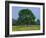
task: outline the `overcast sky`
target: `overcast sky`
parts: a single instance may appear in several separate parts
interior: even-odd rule
[[[27,9],[28,8],[30,11],[31,9],[34,15],[35,15],[36,19],[40,19],[40,8],[39,7],[19,7],[13,6],[12,9],[12,18],[16,20],[18,19],[19,15],[18,16],[19,11],[23,9]]]

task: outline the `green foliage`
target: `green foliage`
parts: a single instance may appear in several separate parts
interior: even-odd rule
[[[26,26],[31,25],[40,25],[40,21],[39,18],[36,22],[35,19],[36,19],[35,16],[31,10],[27,9],[23,9],[19,11],[19,16],[18,20],[15,21],[14,19],[15,22],[13,22],[13,25],[17,25],[15,26],[22,25],[28,25]]]
[[[41,20],[37,19],[37,24],[40,25],[40,21]]]
[[[21,11],[20,9],[19,15],[19,19],[17,19],[21,21],[21,24],[25,24],[29,25],[30,24],[34,24],[35,18],[35,17],[31,10],[27,9],[22,9]]]

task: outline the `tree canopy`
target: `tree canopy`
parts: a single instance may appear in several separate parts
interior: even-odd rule
[[[26,25],[30,24],[34,24],[35,22],[35,16],[32,12],[31,10],[27,9],[23,9],[19,11],[19,16],[18,20],[19,24],[28,24]]]

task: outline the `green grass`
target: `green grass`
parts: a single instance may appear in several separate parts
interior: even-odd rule
[[[22,31],[33,30],[40,30],[40,25],[35,25],[27,26],[21,25],[19,26],[12,26],[12,31]]]

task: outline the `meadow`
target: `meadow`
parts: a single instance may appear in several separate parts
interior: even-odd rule
[[[29,26],[23,25],[15,26],[14,24],[12,27],[12,31],[22,31],[33,30],[40,30],[40,25],[29,25],[31,26],[27,25]]]

